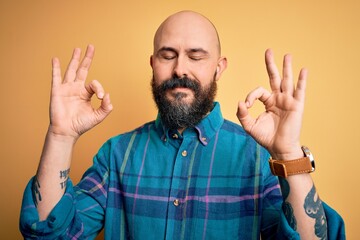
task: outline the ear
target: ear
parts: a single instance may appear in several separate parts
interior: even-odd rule
[[[217,82],[220,78],[223,72],[227,67],[227,58],[225,57],[220,57],[220,59],[219,59],[217,64],[216,73],[215,79]]]
[[[153,55],[151,55],[150,58],[150,65],[153,69]]]

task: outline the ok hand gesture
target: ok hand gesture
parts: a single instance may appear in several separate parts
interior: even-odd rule
[[[293,78],[292,67],[292,60],[290,55],[284,55],[282,78],[274,62],[273,54],[271,50],[267,50],[265,54],[265,60],[271,88],[271,92],[261,87],[258,88],[249,93],[244,102],[239,102],[237,116],[243,127],[256,141],[267,149],[274,159],[282,159],[289,160],[297,158],[303,155],[299,141],[304,106],[307,70],[303,68],[300,72],[297,84],[295,89]],[[256,118],[252,118],[249,114],[248,109],[252,107],[254,103],[258,99],[265,105],[265,111]]]
[[[90,44],[87,49],[84,57],[80,63],[81,50],[78,48],[74,49],[72,57],[63,79],[61,75],[60,63],[58,59],[54,58],[52,61],[52,83],[50,109],[50,124],[49,131],[53,134],[60,136],[70,137],[77,139],[80,135],[93,127],[105,119],[112,109],[109,94],[105,93],[101,84],[95,80],[87,84],[85,82],[94,54],[94,47]],[[94,109],[91,104],[91,98],[94,94],[101,100],[101,104],[98,109]]]

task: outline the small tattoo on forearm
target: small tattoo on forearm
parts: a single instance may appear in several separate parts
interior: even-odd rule
[[[40,191],[40,185],[39,181],[38,181],[36,176],[35,176],[32,183],[32,192],[35,205],[36,206],[38,205],[38,201],[41,201],[42,199],[42,197]]]
[[[69,177],[68,176],[70,172],[70,168],[62,171],[60,171],[60,179],[65,178],[65,179]]]
[[[314,184],[312,188],[306,197],[305,200],[304,207],[306,214],[310,217],[315,219],[315,235],[321,239],[327,239],[327,222],[321,200],[318,195],[316,191]]]
[[[61,189],[67,188],[66,187],[68,179],[66,179],[66,180],[60,183]]]
[[[60,182],[60,185],[61,189],[65,189],[67,184],[68,179],[70,171],[70,167],[69,169],[63,170],[60,171],[60,179],[65,179],[64,181]]]

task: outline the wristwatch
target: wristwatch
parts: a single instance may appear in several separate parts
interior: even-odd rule
[[[275,160],[270,158],[269,161],[271,171],[273,175],[280,176],[285,178],[289,176],[299,174],[306,173],[310,173],[315,171],[315,161],[313,156],[309,149],[305,146],[301,146],[302,150],[304,153],[304,157],[302,158],[297,159],[293,160]]]

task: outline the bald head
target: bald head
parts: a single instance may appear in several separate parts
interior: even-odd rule
[[[176,47],[185,46],[191,48],[205,48],[206,51],[210,51],[214,54],[220,56],[221,52],[219,37],[216,29],[212,22],[204,16],[198,13],[190,11],[183,11],[174,14],[168,17],[159,27],[155,34],[154,39],[154,55],[161,47]],[[170,44],[175,44],[175,46],[167,46]]]

